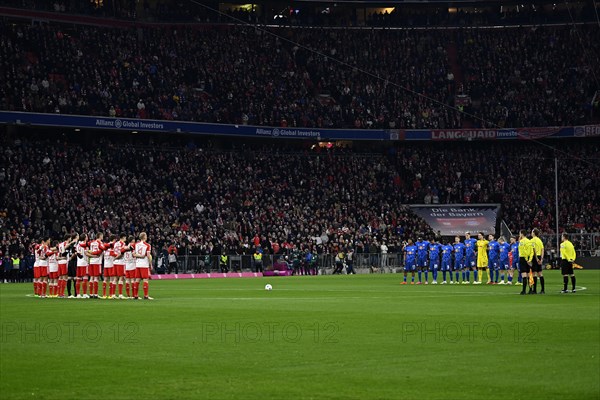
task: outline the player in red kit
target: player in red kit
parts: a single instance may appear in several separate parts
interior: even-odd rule
[[[34,292],[34,296],[39,297],[41,290],[39,275],[39,265],[40,257],[39,250],[42,244],[43,240],[39,239],[37,243],[33,246],[33,253],[35,257],[33,272],[33,280]]]
[[[107,298],[115,299],[116,281],[117,277],[115,271],[114,265],[114,261],[116,254],[113,248],[115,242],[117,238],[116,235],[111,235],[109,239],[111,241],[104,245],[105,249],[104,252],[104,256],[103,283],[103,294],[102,299],[109,299]],[[108,285],[109,291],[108,297],[106,293],[107,287]]]
[[[48,257],[54,253],[49,250],[50,237],[41,242],[38,252],[40,256],[39,261],[39,282],[38,287],[40,291],[39,294],[41,298],[46,298],[47,287],[48,283],[48,270],[49,262]]]
[[[103,254],[107,247],[107,246],[103,241],[103,233],[99,232],[96,236],[96,239],[90,242],[89,247],[86,253],[90,258],[89,261],[89,269],[88,273],[90,278],[90,298],[98,298],[99,278],[101,274],[101,270]]]
[[[127,238],[127,245],[122,248],[123,260],[125,267],[125,282],[127,298],[129,299],[133,299],[133,285],[135,281],[136,274],[136,270],[135,259],[133,253],[135,246],[135,239],[132,235]]]
[[[133,297],[138,300],[139,283],[143,282],[144,299],[149,300],[154,300],[148,295],[149,289],[149,280],[151,267],[152,263],[151,246],[146,242],[147,236],[145,232],[141,232],[139,237],[140,241],[135,244],[134,256],[136,267],[136,280],[134,284]]]
[[[54,241],[49,249],[47,253],[48,259],[48,275],[49,293],[49,297],[52,298],[58,297],[58,285],[59,269],[57,257],[58,250],[57,248],[58,244],[57,241]]]
[[[126,246],[126,241],[127,237],[125,233],[121,233],[118,240],[113,244],[113,251],[115,255],[114,262],[114,272],[117,280],[118,288],[118,299],[124,299],[123,292],[123,286],[125,279],[125,269],[124,250]]]
[[[67,261],[68,250],[72,243],[73,243],[77,240],[78,236],[74,235],[65,235],[64,240],[58,244],[57,249],[58,273],[59,276],[58,281],[58,297],[63,298],[65,297],[65,290],[67,285],[68,277],[68,259]]]
[[[87,234],[82,234],[80,238],[81,239],[76,245],[75,249],[77,256],[76,284],[77,298],[88,298],[87,292],[88,274],[88,257],[86,254],[88,246],[88,238]],[[83,291],[84,292],[80,291],[82,281],[83,283]]]

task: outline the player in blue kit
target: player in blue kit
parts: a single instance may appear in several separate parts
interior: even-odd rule
[[[417,250],[417,246],[414,245],[412,239],[408,239],[408,243],[404,248],[404,256],[405,260],[404,267],[404,281],[400,284],[407,285],[407,273],[410,271],[412,275],[411,281],[411,285],[414,284],[415,276],[416,262]]]
[[[474,282],[478,281],[478,273],[476,263],[476,255],[475,253],[477,240],[471,237],[470,233],[468,231],[465,235],[464,246],[465,244],[465,260],[466,276],[466,280],[463,280],[463,284],[470,284],[470,279],[469,275],[471,270],[474,271]]]
[[[450,276],[450,284],[454,283],[452,279],[452,268],[451,270],[453,248],[452,244],[448,241],[449,242],[441,247],[442,259],[441,264],[441,268],[443,275],[443,279],[442,284],[447,284],[446,276],[448,272]]]
[[[467,273],[466,269],[465,260],[465,246],[460,240],[460,236],[455,236],[455,242],[453,246],[454,256],[454,267],[453,269],[455,273],[455,283],[459,284],[460,280],[459,278],[459,274],[462,274],[462,281],[468,283],[468,279],[465,278]],[[451,281],[452,284],[452,278]]]
[[[499,272],[499,243],[495,239],[494,234],[489,234],[488,237],[488,284],[498,284]]]
[[[440,256],[441,246],[438,242],[437,244],[433,236],[430,238],[429,249],[429,266],[433,276],[432,284],[437,284],[437,279],[438,271],[440,264]],[[427,276],[426,279],[427,281]]]
[[[425,273],[425,284],[428,284],[427,259],[428,251],[428,247],[429,243],[421,238],[419,237],[416,243],[417,251],[417,262],[418,276],[418,280],[417,284],[421,284],[422,271]]]
[[[518,282],[514,285],[522,285],[522,278],[520,273],[519,258],[519,252],[518,248],[519,244],[515,236],[511,236],[510,241],[510,247],[511,251],[509,259],[510,263],[509,275],[507,284],[511,285],[512,283],[515,270],[516,270],[518,278]]]
[[[510,268],[510,264],[509,257],[511,249],[509,244],[508,244],[505,239],[503,235],[498,239],[499,247],[499,266],[501,275],[499,285],[505,285],[505,274],[507,274]]]

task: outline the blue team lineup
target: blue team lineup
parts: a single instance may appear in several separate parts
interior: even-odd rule
[[[404,266],[404,280],[400,284],[438,284],[438,279],[441,271],[441,279],[440,284],[483,284],[482,280],[487,273],[487,284],[512,285],[516,275],[515,285],[522,285],[523,279],[520,269],[520,263],[519,246],[525,245],[529,250],[532,246],[526,238],[511,236],[508,241],[502,235],[497,241],[492,233],[485,238],[484,234],[480,232],[477,239],[473,238],[468,231],[461,242],[461,236],[455,236],[453,243],[449,240],[444,243],[437,242],[432,236],[427,241],[420,237],[415,243],[410,238],[404,249],[405,253]],[[430,272],[433,278],[429,283]],[[407,281],[410,272],[410,282]]]

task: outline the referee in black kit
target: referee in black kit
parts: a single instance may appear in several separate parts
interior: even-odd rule
[[[542,270],[543,266],[544,251],[544,247],[543,243],[539,237],[541,231],[537,228],[532,229],[532,238],[530,241],[532,245],[533,251],[533,255],[531,268],[531,272],[533,275],[533,289],[530,289],[530,294],[537,294],[537,284],[539,279],[541,285],[541,289],[540,294],[545,294],[545,284]]]
[[[568,233],[563,233],[561,237],[560,253],[561,261],[561,273],[563,276],[563,282],[564,286],[561,293],[570,293],[567,289],[569,277],[570,275],[572,286],[572,293],[576,293],[576,279],[574,275],[573,267],[573,263],[576,258],[576,253],[573,245],[569,240]]]

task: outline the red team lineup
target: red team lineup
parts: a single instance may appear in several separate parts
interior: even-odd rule
[[[66,298],[65,291],[68,287],[69,294],[68,298],[136,299],[140,298],[139,294],[140,284],[142,285],[143,299],[154,300],[149,295],[149,281],[152,263],[151,246],[147,241],[147,234],[142,231],[137,239],[130,235],[112,235],[105,242],[103,233],[97,233],[92,241],[87,234],[67,234],[62,242],[41,239],[34,247],[35,262],[34,267],[34,296],[42,298]],[[102,296],[99,296],[99,283],[102,275]],[[74,283],[75,294],[71,294],[71,283]],[[125,288],[125,296],[122,289]]]

